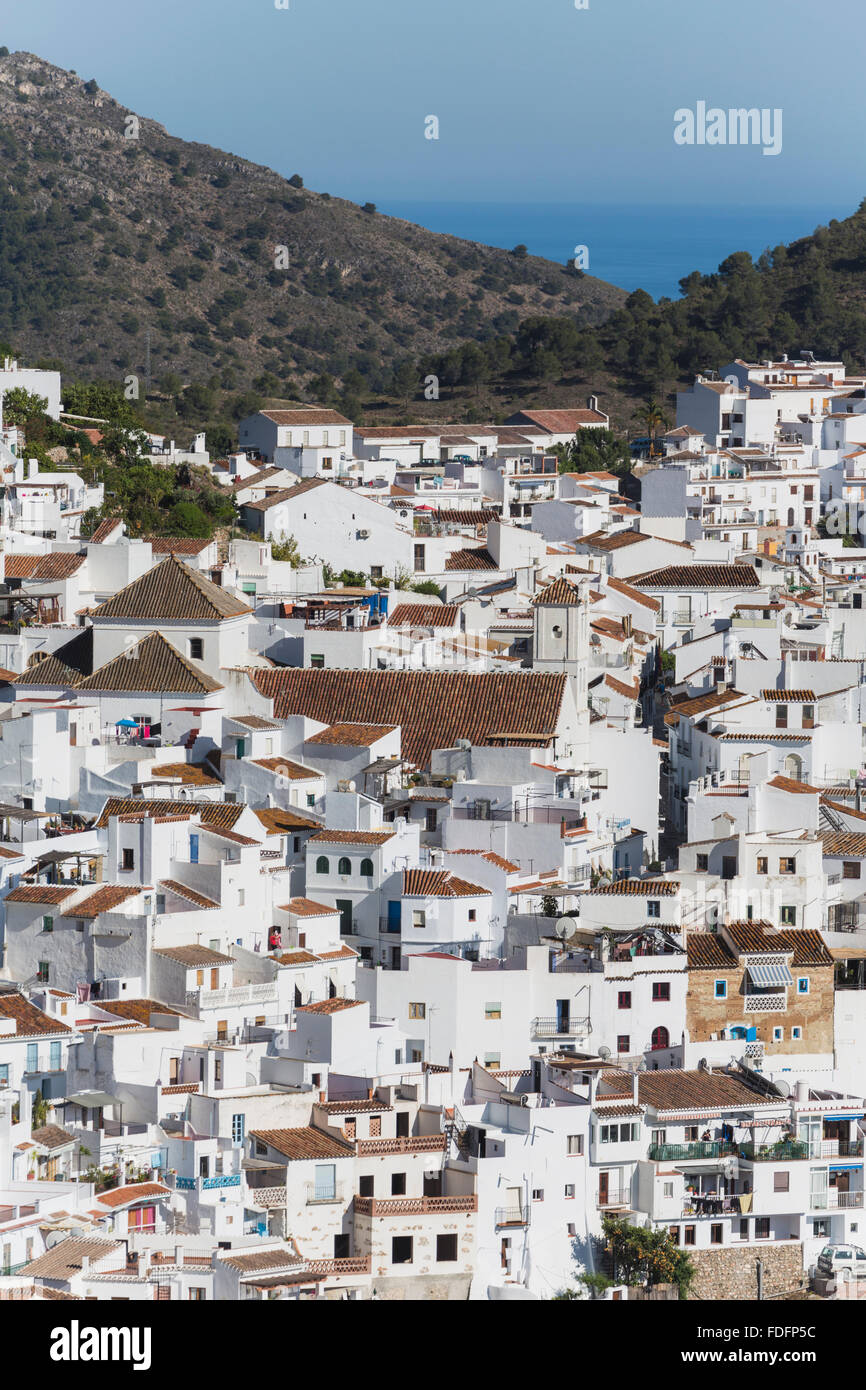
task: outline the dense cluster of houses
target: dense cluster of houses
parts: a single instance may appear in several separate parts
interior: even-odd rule
[[[766,1293],[798,1289],[828,1241],[864,1245],[866,966],[866,548],[824,523],[831,505],[866,491],[866,382],[807,354],[798,362],[734,363],[679,397],[677,420],[628,475],[560,473],[553,446],[609,423],[593,397],[585,410],[522,410],[503,426],[362,427],[319,407],[264,411],[240,424],[238,453],[211,462],[200,437],[192,451],[237,498],[245,539],[132,538],[114,514],[81,540],[80,515],[96,501],[74,473],[40,474],[18,429],[3,429],[0,668],[0,1299],[549,1299],[584,1273],[606,1273],[605,1215],[663,1231],[692,1258],[698,1297],[754,1297],[757,1259]],[[274,560],[273,543],[293,540],[295,555]]]

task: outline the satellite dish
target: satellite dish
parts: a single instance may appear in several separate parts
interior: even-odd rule
[[[350,780],[348,783],[348,792],[355,792],[356,788],[356,784],[354,780]]]
[[[783,1098],[788,1098],[791,1093],[791,1088],[789,1083],[783,1080],[775,1082],[776,1089]]]
[[[598,1049],[598,1056],[603,1060],[607,1060],[611,1055],[611,1049],[606,1045],[601,1045]]]
[[[560,939],[564,939],[571,935],[574,929],[575,924],[573,918],[566,916],[560,916],[556,922],[554,929],[556,934]]]

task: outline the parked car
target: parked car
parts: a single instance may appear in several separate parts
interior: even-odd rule
[[[860,1247],[842,1243],[826,1245],[821,1251],[817,1263],[818,1272],[827,1277],[834,1277],[845,1282],[862,1277],[866,1277],[866,1252]]]

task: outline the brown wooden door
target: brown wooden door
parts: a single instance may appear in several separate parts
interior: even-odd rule
[[[606,1205],[609,1198],[609,1175],[606,1171],[599,1174],[599,1201],[600,1205]]]
[[[211,990],[217,990],[219,983],[219,976],[217,968],[212,968],[210,974],[210,986]]]

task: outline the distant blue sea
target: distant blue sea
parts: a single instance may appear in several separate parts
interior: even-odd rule
[[[803,237],[835,217],[842,220],[855,210],[853,205],[777,206],[671,208],[665,205],[634,205],[432,202],[388,200],[379,204],[381,212],[411,220],[431,230],[508,249],[523,242],[531,253],[562,263],[573,256],[576,245],[585,245],[589,252],[588,273],[629,290],[641,287],[654,297],[680,297],[678,281],[694,270],[710,274],[730,253],[746,250],[756,257],[765,249]]]

